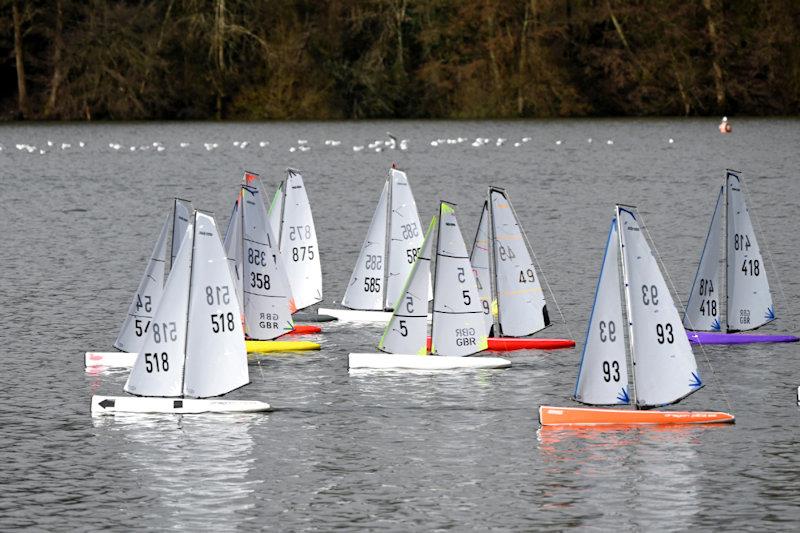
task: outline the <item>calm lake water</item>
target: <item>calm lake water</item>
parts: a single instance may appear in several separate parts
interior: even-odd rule
[[[765,329],[775,332],[800,332],[800,233],[798,229],[800,120],[735,120],[733,135],[719,135],[714,119],[697,120],[587,120],[521,122],[199,123],[0,126],[2,257],[0,264],[2,383],[4,401],[0,405],[0,528],[229,530],[267,528],[291,530],[370,529],[411,530],[468,529],[791,529],[800,523],[800,415],[794,391],[800,383],[799,345],[719,346],[695,351],[707,387],[680,404],[685,408],[730,410],[738,416],[735,426],[709,428],[581,430],[539,429],[536,410],[542,403],[568,406],[614,202],[638,205],[682,301],[686,299],[725,168],[741,169],[762,245],[772,258],[769,275],[780,320]],[[120,394],[128,372],[85,373],[83,351],[110,349],[173,196],[191,199],[196,207],[215,211],[223,228],[243,170],[258,171],[271,191],[288,165],[302,170],[314,211],[323,265],[325,304],[341,299],[388,169],[393,160],[408,173],[425,226],[442,198],[454,202],[466,241],[471,244],[487,184],[506,186],[567,322],[548,330],[547,336],[574,336],[576,350],[514,353],[512,369],[480,372],[348,374],[347,352],[373,350],[382,329],[326,324],[320,353],[263,358],[250,368],[252,384],[232,396],[269,401],[277,410],[262,416],[163,416],[91,418],[88,401],[93,393]],[[407,151],[352,150],[386,136],[387,131],[409,142]],[[431,141],[460,137],[466,142],[431,146]],[[471,146],[477,136],[492,139],[482,147]],[[289,150],[307,139],[309,151]],[[37,146],[31,154],[16,144]]]

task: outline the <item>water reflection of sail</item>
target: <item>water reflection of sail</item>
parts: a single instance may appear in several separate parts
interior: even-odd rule
[[[542,460],[546,467],[545,484],[542,491],[544,509],[557,509],[563,512],[564,506],[580,510],[580,516],[590,517],[592,527],[605,530],[619,526],[621,516],[635,529],[646,528],[656,522],[678,530],[688,529],[697,522],[701,510],[698,495],[702,465],[698,464],[702,457],[698,450],[704,440],[698,438],[702,432],[715,430],[715,426],[653,426],[645,429],[632,427],[576,427],[572,428],[542,427],[537,433]],[[616,509],[613,514],[607,513],[608,509]]]
[[[113,428],[125,438],[112,443],[119,457],[127,459],[139,485],[148,493],[147,512],[140,514],[142,521],[139,525],[146,528],[171,529],[177,527],[190,530],[202,529],[212,524],[224,524],[231,529],[239,528],[252,518],[241,512],[253,508],[257,501],[255,492],[264,480],[253,477],[255,458],[251,426],[265,422],[265,416],[238,415],[183,417],[128,414],[118,415],[113,419],[93,418],[96,426]]]

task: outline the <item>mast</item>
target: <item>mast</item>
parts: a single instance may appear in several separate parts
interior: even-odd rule
[[[625,309],[623,309],[623,316],[627,323],[628,328],[628,349],[630,358],[631,378],[632,385],[631,390],[631,400],[636,409],[639,409],[636,394],[636,366],[634,350],[632,317],[630,312],[631,306],[628,267],[625,260],[624,247],[624,231],[619,219],[620,208],[629,207],[635,210],[634,206],[625,206],[622,204],[617,204],[615,208],[615,214],[617,222],[617,227],[619,234],[620,260],[622,268],[625,303]]]
[[[493,332],[495,336],[499,337],[503,336],[500,325],[500,310],[499,301],[497,293],[497,270],[495,262],[496,260],[496,252],[495,248],[496,242],[495,222],[491,194],[494,188],[490,186],[487,193],[487,212],[488,222],[487,229],[489,261],[490,299],[489,303],[490,309],[490,313],[493,323]],[[494,312],[494,303],[498,301],[497,310],[497,316]]]
[[[725,330],[726,332],[730,331],[729,308],[728,302],[729,300],[729,289],[728,285],[729,271],[729,246],[730,242],[729,235],[730,220],[729,203],[729,177],[730,169],[726,169],[726,174],[724,182],[725,196],[725,232],[724,236],[725,246],[725,280],[723,284],[725,293]],[[720,314],[722,311],[720,308]]]
[[[382,281],[383,285],[383,307],[385,311],[390,308],[387,301],[388,297],[389,257],[391,247],[391,240],[392,236],[391,232],[392,222],[392,202],[394,183],[394,178],[390,172],[387,178],[389,185],[388,189],[385,231],[384,254]],[[391,168],[396,168],[395,163]]]
[[[189,275],[189,288],[186,309],[186,328],[184,344],[184,354],[186,354],[188,344],[189,332],[189,310],[192,299],[194,263],[195,259],[197,223],[197,210],[195,210],[194,222],[192,230],[193,231],[192,248]],[[185,379],[187,363],[186,355],[184,355],[184,359],[182,371],[181,386],[181,398],[185,398]]]
[[[432,313],[431,328],[431,347],[430,352],[433,353],[435,347],[433,343],[434,341],[434,329],[436,324],[435,315],[435,305],[436,289],[435,285],[439,266],[439,256],[441,232],[442,216],[442,205],[447,202],[440,200],[440,204],[438,212],[439,218],[437,225],[437,230],[435,252],[432,249],[431,258],[436,257],[433,274],[431,281],[433,288],[434,299],[431,308]]]

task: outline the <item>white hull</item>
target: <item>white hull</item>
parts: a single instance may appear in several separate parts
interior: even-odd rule
[[[85,352],[85,365],[87,368],[101,366],[105,367],[124,368],[132,368],[138,354],[129,352]]]
[[[341,322],[361,322],[388,323],[393,313],[389,311],[378,311],[360,310],[323,308],[319,308],[317,313],[336,317]],[[428,322],[432,321],[430,313],[428,316]]]
[[[177,414],[226,413],[249,413],[270,411],[271,407],[268,403],[257,401],[238,400],[162,398],[126,396],[104,396],[94,395],[91,401],[91,415],[113,415],[117,413],[144,413]]]
[[[506,368],[511,366],[511,361],[497,357],[474,356],[470,357],[444,356],[425,356],[410,354],[364,353],[349,353],[349,369],[396,369],[429,370],[475,369],[498,368]]]

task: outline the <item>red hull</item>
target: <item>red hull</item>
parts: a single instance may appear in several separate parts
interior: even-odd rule
[[[488,351],[504,352],[527,349],[549,350],[556,349],[571,348],[575,346],[575,341],[568,339],[527,338],[501,337],[500,338],[490,337],[488,340]],[[430,350],[431,346],[431,337],[427,338],[427,349]]]
[[[322,332],[321,327],[312,325],[295,325],[293,330],[290,331],[280,336],[282,337],[292,335],[313,334]]]

